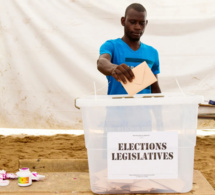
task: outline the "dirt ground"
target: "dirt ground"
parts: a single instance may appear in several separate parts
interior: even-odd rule
[[[14,136],[6,136],[0,135],[0,170],[4,170],[14,173],[18,171],[18,159],[36,159],[40,158],[45,159],[87,159],[87,153],[84,140],[84,135],[79,135],[79,136],[64,134],[58,135],[51,136],[30,136],[24,135]],[[195,152],[194,169],[199,170],[213,187],[215,190],[215,135],[208,136],[197,136],[197,143],[195,148]]]

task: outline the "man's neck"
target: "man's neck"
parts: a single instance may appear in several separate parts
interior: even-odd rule
[[[141,44],[140,40],[134,41],[131,40],[124,36],[123,35],[122,40],[126,43],[127,43],[130,48],[135,51],[139,49],[140,48],[140,44]]]

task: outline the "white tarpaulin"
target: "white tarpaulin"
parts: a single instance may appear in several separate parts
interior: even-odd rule
[[[159,76],[159,81],[162,92],[181,92],[180,88],[186,93],[204,95],[205,99],[215,99],[215,0],[144,0],[140,1],[126,0],[37,0],[0,0],[0,127],[33,128],[73,128],[81,120],[80,111],[74,107],[74,98],[94,94],[96,89],[96,94],[106,94],[107,88],[107,79],[97,70],[96,61],[99,55],[99,46],[107,40],[122,37],[123,33],[123,28],[120,23],[120,19],[124,14],[124,10],[130,3],[139,2],[143,4],[148,11],[148,18],[149,22],[144,35],[141,39],[144,43],[151,45],[158,50],[160,59],[161,69]]]

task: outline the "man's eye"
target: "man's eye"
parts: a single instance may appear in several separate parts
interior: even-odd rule
[[[141,23],[140,21],[140,25],[145,25],[146,23],[146,21],[142,21]]]
[[[133,21],[130,21],[131,24],[135,24],[137,22]]]

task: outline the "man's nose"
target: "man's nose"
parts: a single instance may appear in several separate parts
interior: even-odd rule
[[[141,29],[141,25],[138,23],[135,24],[135,29],[140,30]]]

